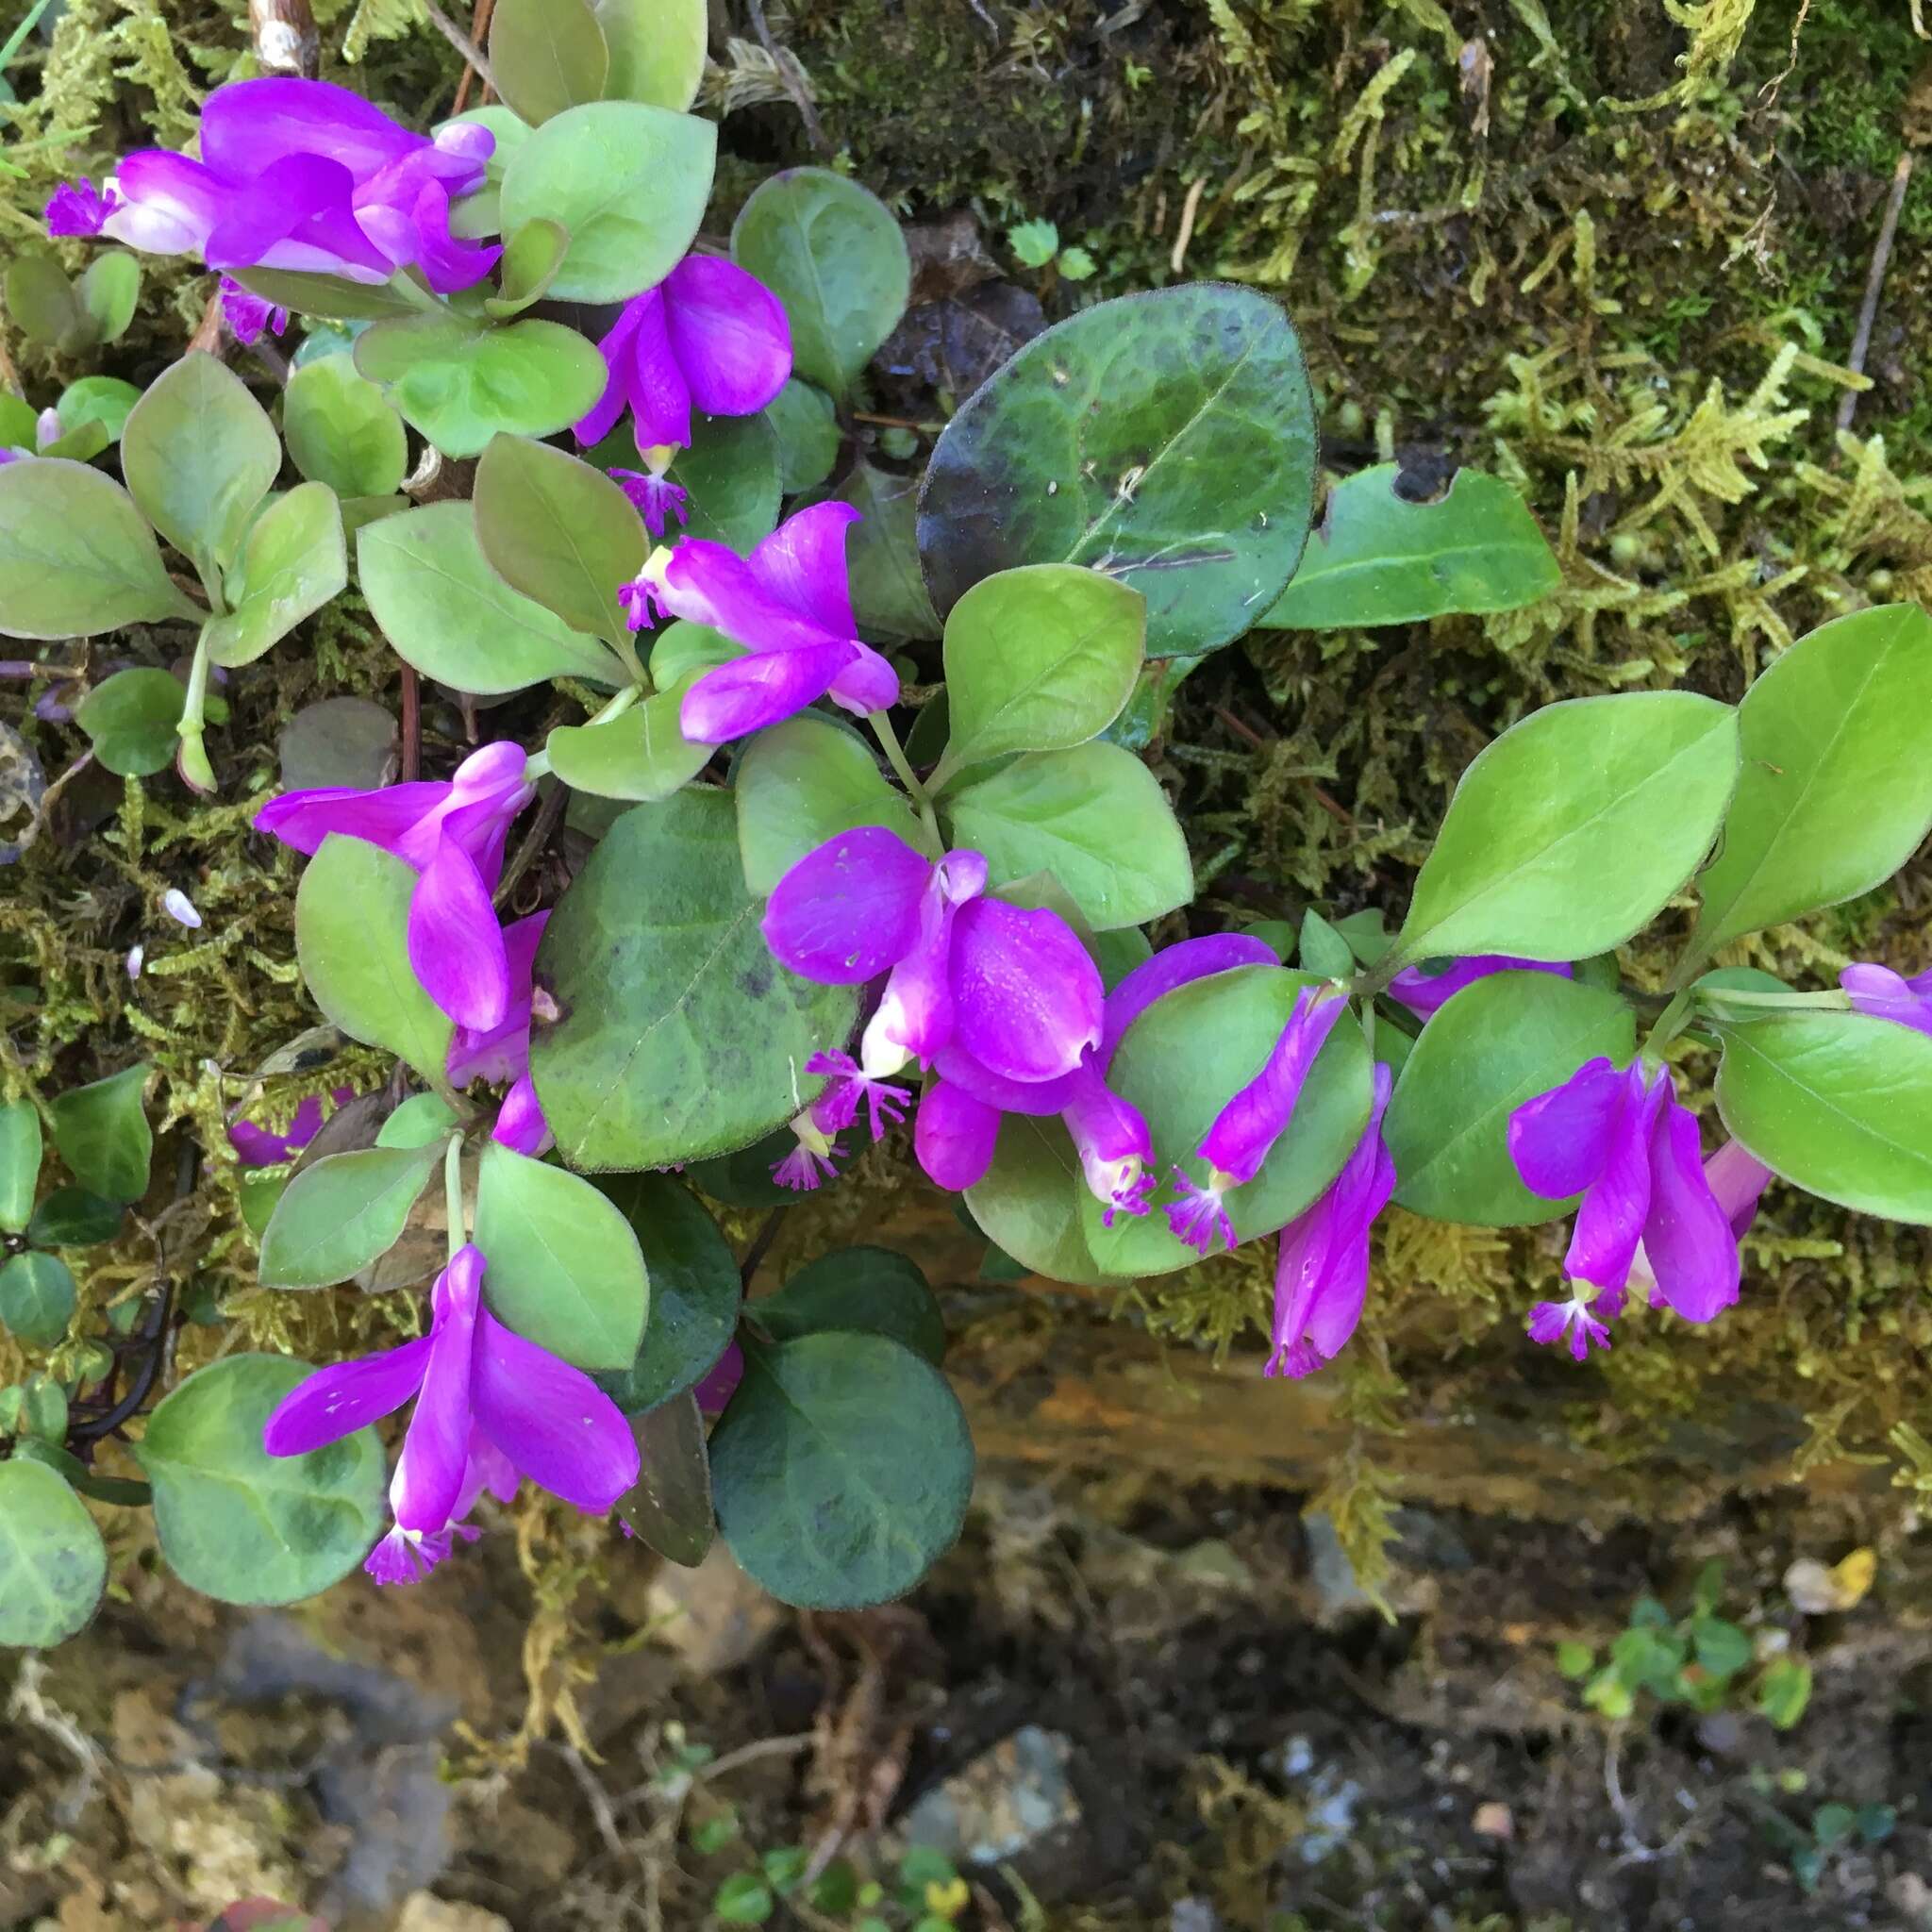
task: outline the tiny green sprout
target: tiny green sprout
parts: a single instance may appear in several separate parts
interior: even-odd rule
[[[1131,60],[1124,62],[1123,78],[1129,92],[1137,92],[1154,76],[1152,67]]]
[[[776,1906],[774,1894],[762,1878],[752,1873],[742,1872],[731,1875],[722,1882],[713,1897],[712,1913],[720,1923],[727,1924],[761,1924],[771,1917]]]
[[[1058,227],[1051,220],[1036,219],[1018,225],[1008,233],[1008,243],[1024,265],[1030,268],[1043,268],[1054,259],[1059,246]]]
[[[1062,276],[1070,280],[1080,281],[1091,278],[1097,271],[1097,265],[1090,253],[1085,249],[1076,245],[1062,250],[1058,260]]]

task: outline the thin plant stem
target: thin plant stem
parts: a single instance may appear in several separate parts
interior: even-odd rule
[[[461,1134],[452,1134],[446,1143],[444,1164],[448,1256],[452,1261],[467,1239],[464,1218],[460,1164],[462,1146]]]
[[[929,794],[910,766],[887,712],[880,710],[870,713],[868,719],[892,769],[913,801],[923,820],[937,840],[939,831],[936,814]]]

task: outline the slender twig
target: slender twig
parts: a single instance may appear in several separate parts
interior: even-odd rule
[[[1170,259],[1171,271],[1176,275],[1183,273],[1186,255],[1194,228],[1199,207],[1206,186],[1206,177],[1202,176],[1191,184],[1181,212],[1178,230]]]
[[[746,0],[747,14],[761,46],[772,58],[774,69],[799,112],[810,143],[821,153],[830,153],[830,148],[815,108],[808,84],[793,57],[781,51],[776,44],[767,23],[761,0]]]
[[[412,666],[406,664],[402,667],[401,687],[401,749],[400,778],[402,782],[415,782],[419,776],[421,741],[420,722],[420,694],[418,675]]]
[[[475,0],[473,11],[470,37],[473,43],[480,47],[486,45],[489,27],[493,10],[493,0]],[[472,80],[476,77],[475,70],[467,64],[459,81],[454,102],[453,112],[458,115],[465,111]]]
[[[55,780],[47,787],[31,820],[16,842],[19,851],[25,852],[40,835],[50,820],[52,809],[59,795],[69,783],[93,763],[93,754],[90,752],[81,755]]]
[[[1914,151],[1908,146],[1901,152],[1894,173],[1890,192],[1872,259],[1864,296],[1847,366],[1855,374],[1863,375],[1878,306],[1905,198],[1915,163]],[[1848,390],[1840,402],[1836,427],[1842,433],[1851,427],[1859,391]]]
[[[568,805],[570,788],[557,780],[542,801],[536,819],[507,867],[493,896],[493,903],[499,908],[508,904],[510,892],[521,877],[541,854]]]
[[[787,1210],[784,1204],[772,1208],[754,1239],[741,1268],[741,1286],[748,1291],[751,1282],[776,1237]]]
[[[499,93],[488,58],[457,24],[435,4],[435,0],[421,0],[424,11],[430,22],[458,53],[489,89]]]

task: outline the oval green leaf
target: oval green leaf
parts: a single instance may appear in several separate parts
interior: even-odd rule
[[[90,333],[94,342],[112,342],[124,334],[133,319],[139,301],[142,282],[140,263],[134,255],[116,248],[96,256],[89,264],[75,286],[76,296],[91,324]]]
[[[177,727],[187,702],[185,686],[168,671],[137,666],[112,675],[87,694],[75,710],[75,722],[90,739],[97,760],[117,776],[146,776],[169,768],[179,742]]]
[[[875,1334],[895,1341],[936,1366],[942,1361],[947,1341],[943,1317],[923,1272],[909,1257],[893,1250],[863,1245],[841,1249],[817,1258],[790,1277],[781,1289],[748,1305],[749,1318],[780,1343],[816,1333]]]
[[[1731,708],[1691,692],[1630,692],[1554,704],[1520,721],[1479,754],[1464,773],[1415,885],[1408,915],[1385,967],[1433,958],[1500,952],[1541,960],[1572,960],[1607,951],[1641,929],[1692,874],[1716,836],[1736,782],[1739,763],[1737,714]]]
[[[40,1247],[91,1246],[113,1239],[121,1226],[125,1210],[121,1204],[109,1202],[79,1187],[62,1187],[53,1190],[37,1207],[27,1227],[28,1240]]]
[[[851,592],[856,615],[866,636],[926,640],[941,636],[942,627],[928,594],[920,565],[916,533],[919,480],[883,471],[861,458],[837,490],[837,497],[859,510],[862,521],[849,527],[846,543]]]
[[[408,469],[408,445],[403,422],[377,386],[358,373],[349,356],[331,354],[302,365],[291,373],[283,402],[284,433],[290,457],[303,476],[327,485],[341,497],[385,496],[399,490]]]
[[[822,390],[794,376],[790,378],[763,414],[776,435],[780,456],[781,487],[788,495],[814,490],[828,478],[838,460],[841,439],[832,399]],[[28,436],[31,440],[31,414],[28,410]],[[924,595],[922,578],[919,594]]]
[[[506,103],[533,128],[572,107],[602,98],[609,65],[608,48],[590,0],[497,0],[490,19],[489,58]]]
[[[369,284],[311,273],[247,267],[227,271],[245,288],[273,304],[307,316],[335,321],[371,321],[422,314],[421,304],[385,283]]]
[[[225,583],[230,611],[206,627],[209,657],[215,664],[231,668],[253,662],[295,626],[338,595],[347,583],[347,561],[341,508],[334,491],[324,482],[306,482],[277,498],[249,529],[238,568],[229,570]]]
[[[904,1594],[957,1538],[971,1491],[974,1457],[964,1414],[944,1375],[912,1351],[881,1335],[820,1333],[774,1345],[746,1343],[744,1379],[710,1440],[712,1484],[719,1525],[740,1566],[781,1601],[809,1608],[857,1608]]]
[[[13,1256],[0,1271],[0,1323],[19,1340],[42,1349],[52,1349],[63,1340],[76,1306],[76,1286],[71,1271],[56,1256],[29,1249]]]
[[[347,1280],[386,1254],[401,1236],[413,1207],[443,1157],[441,1142],[412,1147],[373,1147],[324,1157],[296,1174],[278,1198],[261,1238],[258,1274],[263,1286],[287,1289],[316,1289]]]
[[[48,1649],[79,1633],[92,1615],[106,1583],[107,1559],[104,1542],[89,1512],[60,1475],[40,1462],[17,1456],[0,1464],[0,1646]]]
[[[154,1139],[144,1112],[145,1088],[153,1068],[143,1061],[111,1076],[57,1095],[50,1106],[55,1144],[79,1185],[106,1200],[125,1205],[140,1199],[147,1191]]]
[[[499,265],[499,293],[483,299],[485,313],[501,318],[520,313],[543,296],[562,261],[568,243],[568,235],[558,223],[541,219],[527,222],[508,238]]]
[[[31,1102],[24,1099],[0,1104],[0,1231],[18,1234],[26,1228],[32,1212],[43,1151],[43,1141],[39,1112]]]
[[[218,1601],[246,1605],[283,1605],[315,1595],[352,1571],[372,1546],[383,1524],[384,1452],[373,1430],[365,1428],[305,1456],[273,1458],[262,1447],[262,1428],[276,1404],[311,1372],[308,1364],[288,1357],[253,1354],[229,1357],[191,1375],[156,1408],[135,1453],[154,1489],[155,1526],[164,1558],[184,1583]]]
[[[679,453],[666,472],[670,480],[687,491],[689,515],[684,526],[666,529],[672,546],[691,537],[719,542],[744,554],[776,527],[780,504],[779,453],[775,433],[762,416],[715,417],[693,413],[691,444]],[[625,428],[591,454],[593,461],[635,467],[637,458],[630,429]],[[610,454],[609,443],[620,439],[625,446]]]
[[[640,1453],[640,1481],[614,1505],[615,1512],[647,1546],[681,1567],[693,1568],[702,1562],[715,1540],[716,1526],[711,1499],[708,1445],[704,1420],[693,1395],[686,1391],[631,1418],[632,1432]]]
[[[423,1092],[404,1100],[383,1122],[376,1135],[375,1145],[382,1148],[416,1148],[446,1141],[448,1134],[461,1125],[455,1112],[440,1095]]]
[[[607,724],[553,728],[544,746],[557,778],[575,791],[630,802],[654,802],[670,796],[704,770],[717,747],[686,740],[678,717],[686,685],[658,691]]]
[[[608,97],[682,112],[696,97],[705,66],[708,21],[706,0],[594,0],[594,8],[609,51]]]
[[[944,613],[979,579],[1016,565],[1055,561],[1091,566],[1145,593],[1149,657],[1204,652],[1240,636],[1276,600],[1300,559],[1310,519],[1317,443],[1312,399],[1299,340],[1275,301],[1253,291],[1202,283],[1103,302],[1029,341],[964,404],[938,441],[921,495],[918,537],[928,587]]]
[[[134,404],[141,400],[141,389],[120,378],[100,375],[82,377],[63,390],[56,408],[64,433],[73,434],[95,423],[106,428],[111,441],[117,440]]]

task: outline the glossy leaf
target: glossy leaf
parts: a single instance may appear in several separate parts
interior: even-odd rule
[[[238,550],[251,520],[275,480],[282,463],[282,446],[269,417],[240,378],[214,356],[194,350],[165,370],[128,414],[121,440],[122,471],[136,503],[159,534],[186,555],[225,565]]]
[[[102,473],[65,458],[47,458],[0,465],[0,635],[36,640],[84,636],[172,618],[198,621],[205,613],[172,583],[152,533],[126,491]]]
[[[877,1334],[898,1342],[936,1366],[942,1362],[946,1341],[944,1322],[938,1303],[919,1267],[904,1254],[877,1246],[854,1246],[824,1255],[791,1275],[780,1290],[749,1305],[750,1319],[781,1343],[809,1334]]]
[[[843,1041],[855,1012],[850,989],[818,987],[790,974],[770,958],[758,925],[759,905],[743,888],[731,801],[723,791],[686,790],[660,804],[634,808],[616,821],[553,913],[539,954],[538,974],[562,1008],[563,1018],[533,1035],[530,1062],[539,1096],[565,1158],[586,1169],[650,1167],[722,1154],[761,1136],[813,1098],[822,1083],[803,1071],[812,1054]]]
[[[1477,980],[1445,1003],[1424,1028],[1402,1071],[1384,1124],[1385,1141],[1399,1174],[1398,1202],[1411,1211],[1437,1220],[1488,1226],[1529,1225],[1563,1216],[1566,1205],[1531,1192],[1517,1174],[1507,1142],[1509,1117],[1524,1102],[1559,1086],[1587,1061],[1602,1055],[1622,1067],[1636,1054],[1635,1014],[1616,994],[1545,974],[1509,971]]]
[[[1519,493],[1495,477],[1469,468],[1457,471],[1447,494],[1432,503],[1411,503],[1396,491],[1400,465],[1390,463],[1364,470],[1336,485],[1286,592],[1257,623],[1265,627],[1316,630],[1403,624],[1457,612],[1483,613],[1514,609],[1540,600],[1558,588],[1562,575],[1554,555]]]
[[[779,455],[775,435],[762,416],[710,417],[693,413],[691,444],[677,455],[667,472],[670,480],[688,492],[688,522],[668,527],[665,540],[675,542],[684,537],[706,538],[744,554],[776,527],[780,507]],[[636,467],[636,446],[627,428],[617,432],[629,447],[607,460]],[[606,444],[594,455],[603,460]]]
[[[63,1091],[53,1099],[50,1109],[55,1144],[77,1183],[104,1199],[124,1204],[139,1200],[147,1191],[154,1139],[144,1112],[145,1088],[153,1068],[143,1061],[107,1078]]]
[[[679,712],[685,686],[657,692],[611,721],[600,724],[555,727],[548,736],[545,748],[557,778],[575,791],[630,802],[653,802],[668,797],[694,777],[709,761],[717,747],[686,740],[679,724]]]
[[[684,1185],[669,1175],[641,1173],[604,1175],[596,1184],[625,1216],[641,1249],[651,1282],[650,1318],[630,1364],[598,1376],[599,1384],[628,1414],[639,1414],[694,1386],[716,1364],[732,1339],[741,1296],[738,1264],[711,1217]]]
[[[1864,1014],[1805,1012],[1717,1026],[1724,1051],[1716,1084],[1718,1108],[1729,1132],[1768,1167],[1807,1191],[1863,1213],[1918,1224],[1932,1224],[1932,1036]]]
[[[1419,877],[1394,950],[1403,962],[1494,952],[1541,960],[1572,960],[1607,950],[1641,930],[1693,872],[1716,836],[1737,779],[1738,717],[1731,708],[1688,691],[1629,693],[1557,703],[1528,715],[1487,747],[1464,772]]]
[[[616,592],[641,571],[647,549],[644,525],[618,484],[585,461],[524,437],[497,435],[477,465],[474,502],[477,540],[491,567],[513,588],[558,615],[576,631],[609,639],[627,639],[629,632]]]
[[[703,1418],[694,1396],[686,1391],[631,1418],[632,1432],[640,1453],[640,1480],[614,1505],[615,1512],[644,1544],[681,1567],[693,1568],[702,1562],[715,1540],[716,1525],[711,1500],[708,1444]]]
[[[479,544],[473,507],[467,502],[443,502],[386,517],[357,533],[358,577],[376,621],[400,656],[424,675],[479,696],[515,691],[555,676],[577,675],[612,687],[625,680],[622,665],[608,649],[504,582],[487,563]]]
[[[928,857],[938,858],[937,848],[906,796],[886,779],[864,741],[840,724],[808,711],[754,736],[740,760],[734,788],[739,842],[746,886],[755,896],[765,898],[798,859],[829,839],[862,825],[882,825]]]
[[[688,109],[696,97],[706,60],[708,12],[705,0],[594,0],[595,11],[608,46],[610,65],[606,91],[610,97],[678,111]]]
[[[836,464],[842,441],[832,400],[823,390],[795,376],[789,379],[764,413],[776,437],[779,449],[782,489],[788,495],[814,490],[827,479]]]
[[[352,1038],[394,1052],[431,1082],[441,1080],[454,1028],[416,980],[408,958],[407,924],[417,874],[405,861],[361,840],[331,834],[308,861],[297,891],[295,909],[297,953],[306,985],[323,1014]]]
[[[87,694],[75,710],[75,722],[88,736],[98,762],[116,776],[147,776],[171,767],[179,741],[176,728],[186,705],[186,688],[169,671],[137,667],[114,673]]]
[[[283,423],[289,456],[303,476],[325,484],[341,497],[383,496],[398,491],[408,471],[407,438],[402,421],[378,386],[358,373],[349,356],[334,355],[304,364],[292,372],[284,396]]]
[[[279,1197],[261,1238],[258,1274],[264,1286],[290,1289],[320,1288],[347,1280],[386,1254],[399,1240],[413,1207],[444,1157],[441,1141],[412,1147],[375,1146],[324,1157],[295,1174]]]
[[[18,1455],[0,1464],[0,1647],[48,1649],[78,1634],[92,1618],[105,1586],[108,1560],[103,1541],[90,1514],[61,1476],[41,1463]]]
[[[490,1261],[484,1283],[486,1296],[498,1318],[539,1346],[587,1370],[623,1369],[634,1360],[644,1329],[650,1287],[641,1246],[623,1212],[589,1180],[491,1141],[484,1150],[478,1178],[474,1241]]]
[[[490,19],[489,56],[505,101],[523,120],[535,127],[569,108],[602,98],[610,60],[604,35],[590,0],[497,0]]]
[[[1290,1015],[1299,988],[1319,983],[1313,974],[1257,965],[1197,980],[1161,998],[1130,1026],[1108,1067],[1108,1085],[1145,1116],[1155,1143],[1155,1174],[1167,1176],[1176,1165],[1200,1186],[1208,1171],[1194,1150],[1223,1106],[1260,1070]],[[1345,1016],[1333,1030],[1306,1082],[1289,1127],[1252,1181],[1227,1193],[1226,1208],[1242,1240],[1278,1228],[1310,1204],[1335,1177],[1360,1137],[1371,1105],[1371,1062],[1360,1028]],[[1120,1217],[1111,1231],[1103,1227],[1103,1205],[1082,1184],[1077,1192],[1087,1243],[1103,1267],[1114,1274],[1154,1274],[1194,1264],[1200,1257],[1173,1236],[1158,1207],[1143,1218]]]
[[[566,428],[594,405],[605,387],[608,372],[594,346],[577,332],[553,322],[524,320],[485,327],[460,317],[425,315],[376,323],[358,338],[354,357],[357,371],[380,385],[402,416],[448,458],[477,457],[500,431],[540,437]]]
[[[745,1344],[745,1377],[711,1438],[712,1483],[719,1525],[740,1566],[781,1601],[812,1608],[857,1608],[905,1593],[957,1538],[970,1494],[974,1460],[965,1417],[944,1375],[908,1348],[878,1335],[814,1334],[774,1345]]]
[[[539,218],[525,223],[508,238],[499,265],[499,292],[483,300],[485,313],[501,318],[520,313],[544,295],[563,261],[569,237],[560,224]]]
[[[1110,744],[1092,742],[1066,750],[1027,755],[951,795],[949,811],[957,842],[986,854],[991,886],[1004,886],[1041,870],[1052,873],[1095,932],[1141,924],[1189,903],[1194,891],[1186,838],[1155,775],[1133,755]]]
[[[904,313],[909,293],[909,258],[897,223],[884,204],[857,182],[821,167],[784,170],[763,182],[747,200],[735,222],[731,241],[732,258],[779,296],[791,325],[794,366],[798,374],[841,399]]]
[[[1014,752],[1070,748],[1098,736],[1124,706],[1142,663],[1147,607],[1137,591],[1092,571],[1060,563],[1012,569],[976,584],[958,601],[946,622],[943,654],[952,739],[933,780],[941,788],[963,768]]]
[[[628,101],[605,101],[573,107],[547,122],[513,152],[504,173],[501,206],[506,233],[538,218],[556,220],[570,233],[570,247],[549,291],[553,299],[591,303],[619,303],[664,279],[695,238],[709,192],[716,150],[716,126],[692,116]]]
[[[197,1370],[167,1396],[151,1416],[136,1454],[154,1489],[155,1525],[163,1557],[182,1582],[217,1601],[251,1605],[287,1604],[314,1596],[355,1568],[368,1552],[383,1524],[385,1456],[374,1430],[363,1428],[332,1444],[299,1457],[271,1457],[262,1447],[262,1429],[272,1409],[310,1372],[307,1363],[282,1357],[244,1353]]]
[[[1743,764],[1719,851],[1698,882],[1703,907],[1690,952],[1700,959],[1737,937],[1862,893],[1884,881],[1913,854],[1932,827],[1932,759],[1926,757],[1924,722],[1932,713],[1932,619],[1917,604],[1871,608],[1830,622],[1791,646],[1757,678],[1738,708]]]
[[[141,267],[134,254],[115,248],[94,256],[75,285],[76,297],[89,324],[90,344],[113,342],[125,333],[136,312],[142,286]]]
[[[31,1216],[43,1153],[42,1135],[39,1112],[30,1101],[23,1099],[0,1104],[0,1231],[16,1234],[25,1230]]]
[[[941,637],[942,627],[926,590],[920,565],[916,534],[918,479],[891,474],[860,459],[836,493],[861,512],[861,520],[847,531],[847,550],[851,592],[859,626],[865,635],[924,640]]]
[[[12,1256],[0,1270],[0,1323],[20,1341],[42,1349],[51,1349],[63,1341],[76,1306],[76,1286],[70,1269],[54,1255],[28,1249]]]
[[[29,1241],[41,1247],[91,1246],[115,1238],[125,1213],[122,1204],[108,1201],[78,1187],[55,1188],[37,1207],[26,1229]]]
[[[250,528],[238,567],[226,575],[229,614],[212,622],[206,632],[213,663],[232,669],[254,661],[300,623],[336,597],[347,585],[347,560],[340,506],[333,491],[324,482],[307,482],[278,497]]]
[[[991,1241],[1028,1270],[1055,1281],[1079,1285],[1104,1285],[1111,1280],[1088,1243],[1079,1204],[1085,1186],[1077,1155],[1068,1132],[1058,1117],[1006,1116],[1001,1123],[992,1161],[984,1178],[964,1196],[976,1224]]]
[[[92,424],[99,424],[108,430],[110,441],[117,441],[134,404],[140,400],[142,391],[133,384],[117,377],[92,375],[78,379],[63,390],[56,408],[63,432],[70,435]]]
[[[1124,297],[1090,308],[1024,343],[957,412],[934,450],[920,501],[919,541],[929,589],[943,614],[979,579],[1017,565],[1057,561],[1091,566],[1145,594],[1149,657],[1204,652],[1242,634],[1278,596],[1300,558],[1311,512],[1316,444],[1312,401],[1299,341],[1275,301],[1256,291],[1203,283]]]

